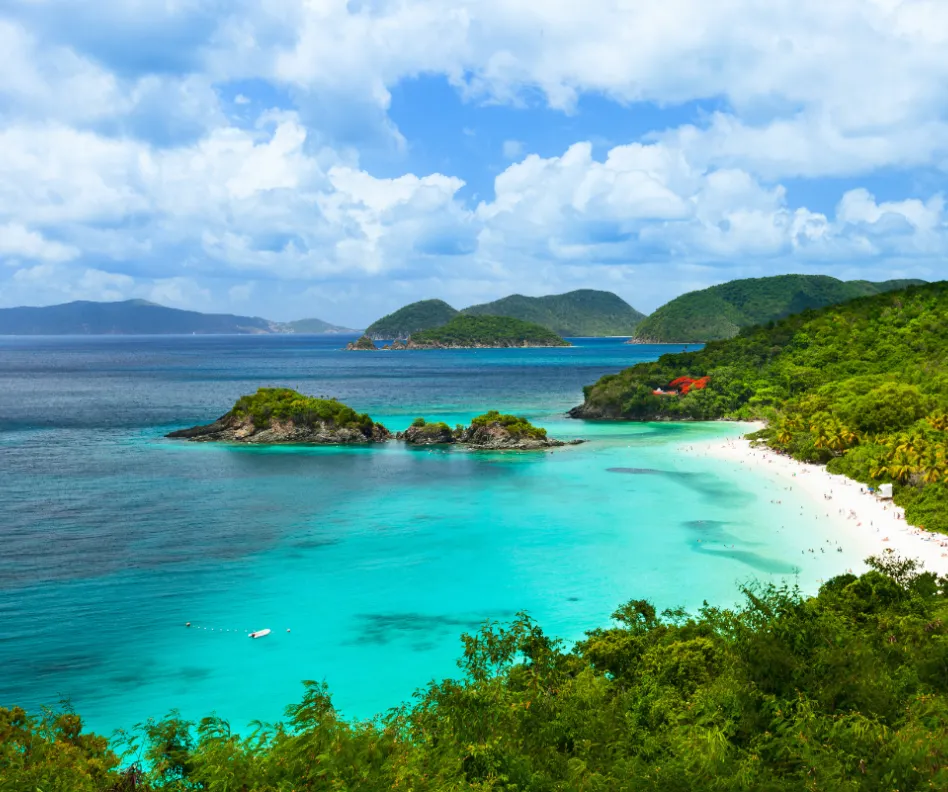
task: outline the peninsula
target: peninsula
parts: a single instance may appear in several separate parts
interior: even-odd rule
[[[165,437],[200,442],[219,442],[261,444],[294,444],[347,445],[386,441],[393,435],[382,425],[373,421],[367,414],[361,414],[337,400],[309,397],[289,388],[261,388],[254,394],[241,397],[231,410],[210,424],[171,432]]]
[[[572,417],[589,419],[666,420],[764,420],[767,426],[754,436],[774,449],[801,461],[826,464],[830,472],[842,474],[871,487],[893,483],[895,503],[904,506],[909,523],[948,534],[948,324],[948,281],[890,292],[792,316],[768,326],[746,329],[734,339],[709,343],[702,351],[670,355],[608,375],[584,389],[585,402],[569,412]]]

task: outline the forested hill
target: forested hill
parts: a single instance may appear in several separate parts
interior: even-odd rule
[[[864,298],[790,317],[768,326],[745,329],[737,338],[708,344],[702,351],[662,356],[658,361],[634,366],[585,388],[585,403],[570,412],[574,417],[656,420],[766,419],[770,424],[761,437],[774,447],[803,460],[829,463],[830,469],[867,483],[895,482],[897,502],[907,505],[909,521],[933,530],[948,531],[948,281]]]
[[[632,333],[645,316],[612,292],[583,289],[559,295],[536,297],[513,295],[493,302],[476,305],[463,309],[463,313],[473,315],[493,315],[510,317],[539,324],[562,336],[626,336]]]
[[[491,316],[471,316],[460,314],[443,326],[414,333],[408,338],[407,349],[540,347],[570,346],[568,342],[543,326],[509,317]]]
[[[273,322],[262,318],[225,314],[209,314],[166,307],[142,300],[129,300],[116,302],[77,301],[54,306],[5,308],[0,309],[0,335],[104,335],[108,334],[149,335],[172,334],[240,334],[296,333],[350,333],[355,331],[335,326],[318,319],[307,319],[286,323]]]
[[[831,277],[815,275],[783,275],[763,278],[738,280],[681,295],[658,309],[636,327],[634,341],[652,343],[704,342],[734,337],[741,328],[770,322],[805,310],[841,303],[848,300],[925,283],[917,280],[895,280],[878,283],[866,281],[841,281]]]
[[[374,322],[366,329],[365,334],[372,340],[404,339],[416,332],[439,327],[446,324],[457,315],[458,311],[444,301],[437,299],[429,299],[412,303]]]
[[[563,294],[538,297],[512,295],[493,302],[471,306],[459,312],[443,300],[433,299],[414,302],[378,320],[368,327],[365,333],[373,340],[404,339],[417,332],[442,327],[460,313],[473,316],[501,316],[528,322],[541,326],[560,336],[618,336],[631,335],[644,316],[615,294],[605,291],[582,289]]]

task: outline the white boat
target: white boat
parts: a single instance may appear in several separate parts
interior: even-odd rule
[[[249,633],[249,637],[253,639],[265,637],[271,633],[271,631],[269,628]]]

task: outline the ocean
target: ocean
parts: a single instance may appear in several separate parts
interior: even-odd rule
[[[859,560],[847,554],[803,552],[827,539],[813,505],[801,501],[789,515],[772,501],[793,496],[749,471],[686,451],[689,444],[742,434],[742,425],[583,423],[564,415],[600,375],[682,348],[626,345],[619,339],[575,339],[573,348],[365,353],[340,351],[349,338],[311,336],[0,338],[0,706],[70,706],[104,734],[176,710],[189,719],[216,713],[241,729],[254,720],[275,721],[302,693],[301,680],[325,680],[343,714],[364,719],[408,700],[426,682],[456,674],[462,633],[525,611],[548,632],[569,642],[608,622],[613,609],[631,598],[648,598],[661,608],[735,604],[747,583],[786,582],[808,589]],[[533,453],[406,448],[400,442],[361,448],[249,448],[166,440],[165,432],[218,418],[242,394],[277,385],[338,398],[398,431],[418,415],[455,425],[491,408],[525,415],[558,438],[586,438],[584,445]],[[249,631],[270,628],[265,639],[248,640]]]

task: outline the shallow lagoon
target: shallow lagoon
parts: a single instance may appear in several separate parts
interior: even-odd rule
[[[607,621],[614,607],[629,598],[649,598],[661,607],[733,603],[741,584],[755,579],[796,581],[806,588],[860,560],[847,554],[815,555],[800,552],[826,540],[811,506],[776,507],[774,485],[736,468],[677,450],[683,444],[741,433],[736,425],[583,424],[562,415],[598,375],[673,349],[626,346],[615,340],[580,341],[574,349],[359,354],[338,352],[339,339],[234,337],[158,339],[0,339],[0,500],[4,505],[4,552],[0,558],[0,664],[0,703],[36,707],[65,697],[97,728],[107,731],[177,707],[188,718],[215,711],[238,724],[279,717],[284,706],[300,698],[302,679],[326,680],[345,713],[364,717],[397,704],[430,679],[454,673],[460,633],[526,609],[549,632],[570,640]],[[358,449],[238,448],[166,441],[167,429],[216,418],[243,392],[274,383],[338,397],[398,430],[419,414],[457,424],[490,407],[525,413],[559,437],[586,437],[587,444],[544,453],[514,454],[406,448],[400,444]],[[274,631],[266,640],[248,641],[246,632],[267,626]]]

